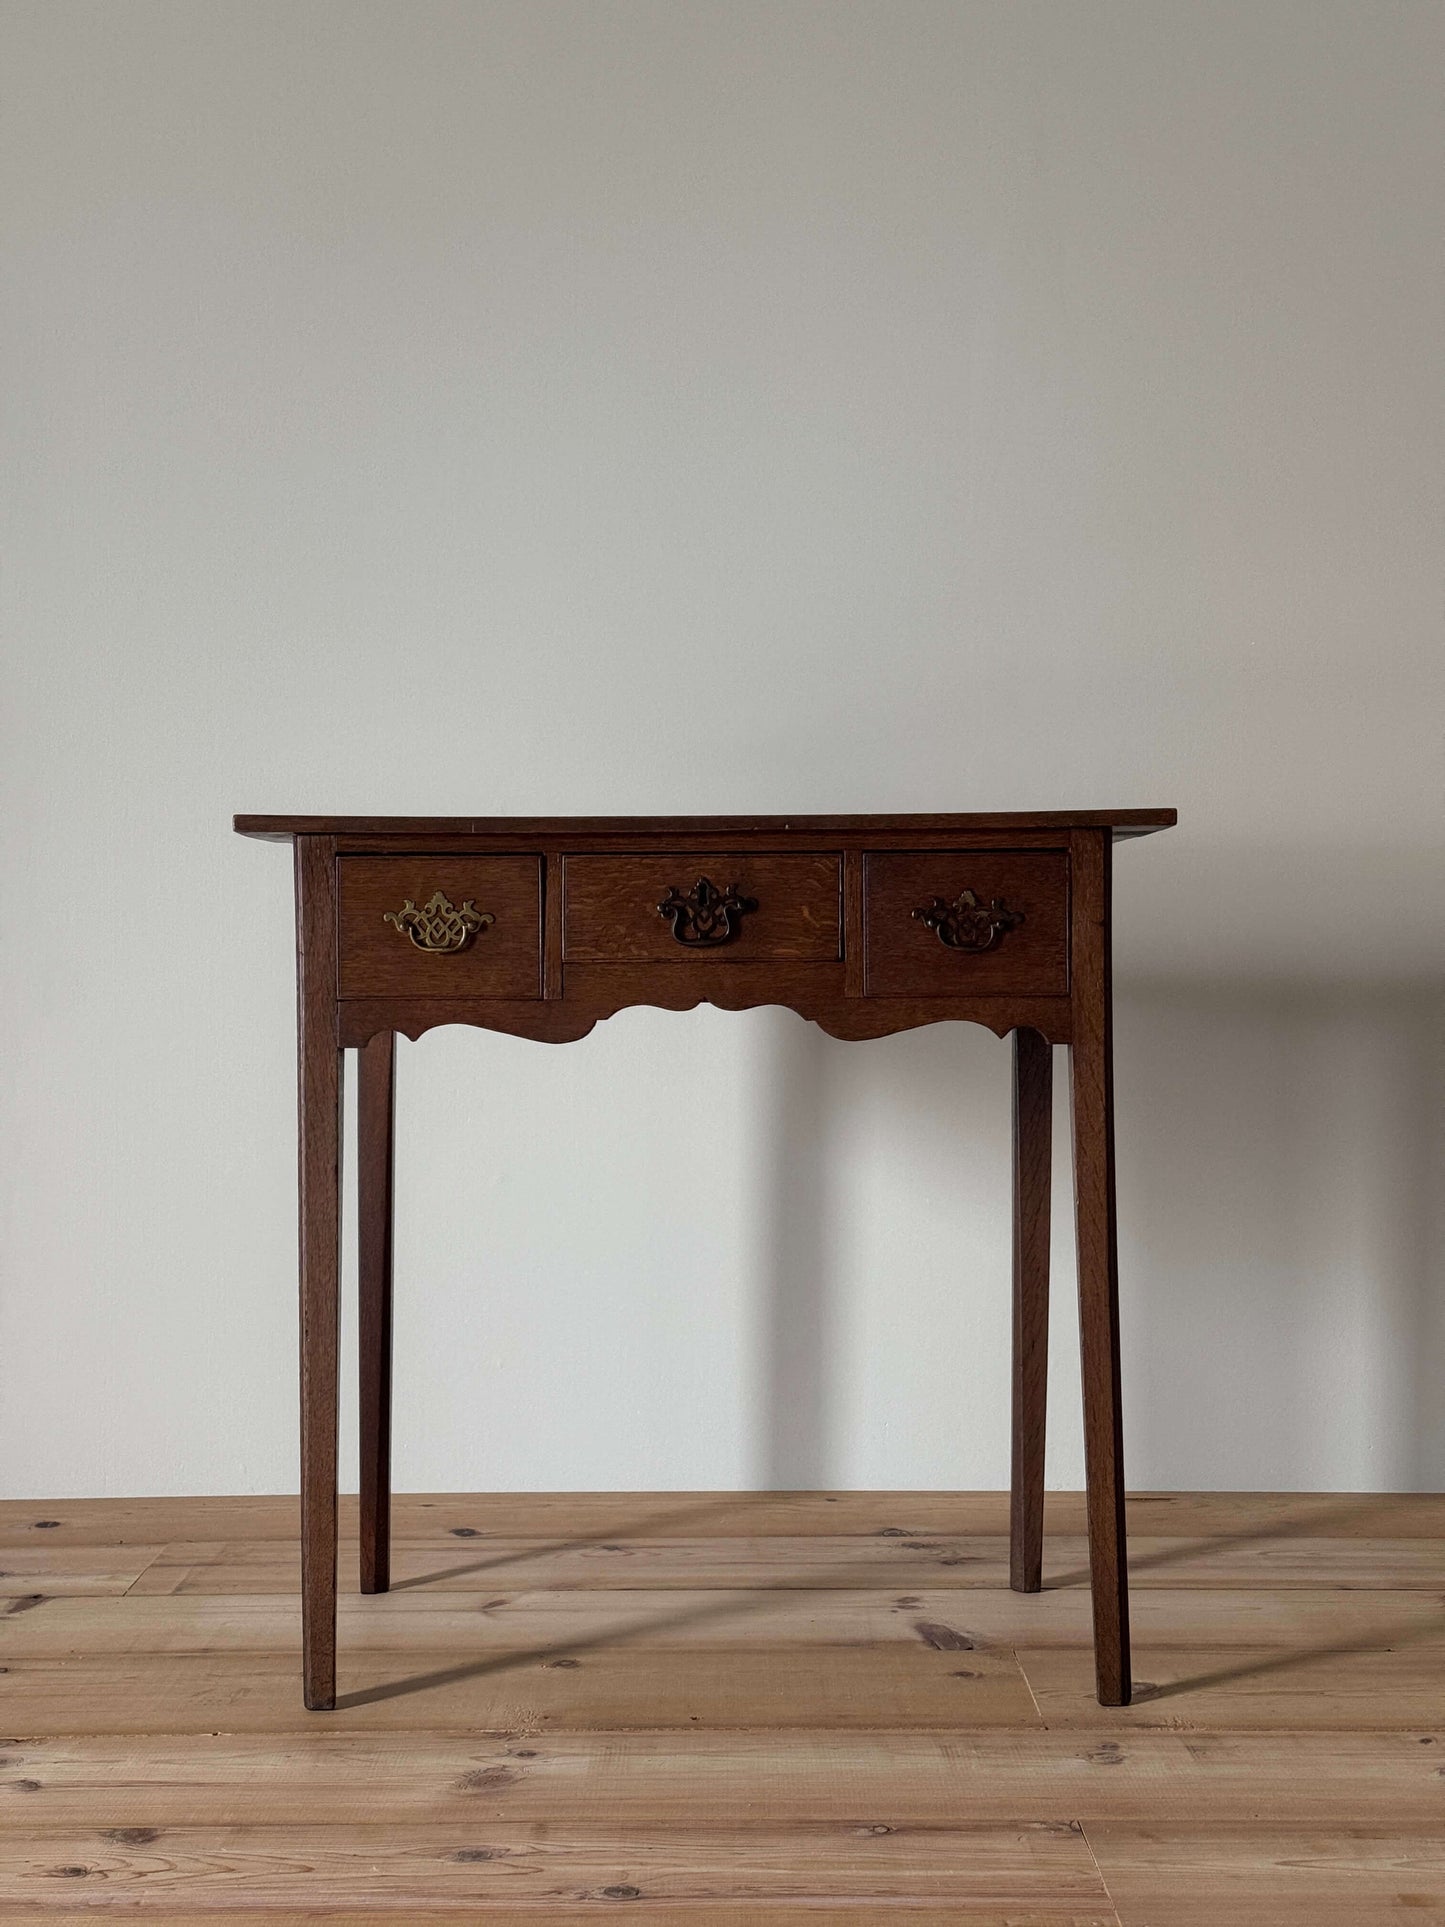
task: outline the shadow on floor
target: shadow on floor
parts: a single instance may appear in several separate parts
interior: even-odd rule
[[[616,1542],[654,1530],[660,1526],[669,1528],[700,1523],[722,1511],[736,1511],[740,1501],[737,1494],[728,1494],[649,1516],[646,1520],[622,1523],[607,1532],[541,1544],[528,1543],[525,1548],[392,1582],[390,1590],[396,1593],[459,1578],[488,1573],[544,1555],[552,1555],[595,1548],[616,1550]]]
[[[1192,1559],[1200,1554],[1281,1540],[1329,1536],[1331,1530],[1377,1513],[1396,1495],[1369,1495],[1359,1498],[1342,1499],[1332,1496],[1295,1518],[1237,1532],[1181,1538],[1180,1544],[1129,1558],[1129,1572],[1135,1574]],[[1064,1589],[1089,1583],[1089,1572],[1086,1566],[1054,1577],[1045,1576],[1044,1590]],[[1412,1504],[1414,1494],[1398,1495],[1401,1506]]]
[[[1140,1682],[1134,1686],[1133,1705],[1144,1705],[1189,1693],[1235,1684],[1250,1678],[1263,1677],[1282,1670],[1334,1658],[1357,1657],[1394,1650],[1404,1645],[1438,1640],[1445,1631],[1445,1610],[1435,1623],[1407,1623],[1393,1629],[1383,1628],[1374,1636],[1280,1651],[1205,1673],[1160,1684]]]
[[[488,1654],[474,1660],[339,1695],[337,1709],[367,1705],[518,1668],[558,1663],[629,1641],[712,1621],[738,1620],[774,1604],[778,1595],[845,1588],[851,1592],[866,1591],[856,1564],[845,1570],[821,1568],[786,1583],[740,1590],[738,1596],[618,1624],[588,1636],[541,1647]],[[1285,1648],[1207,1673],[1157,1685],[1143,1681],[1136,1686],[1133,1703],[1141,1705],[1226,1685],[1319,1660],[1386,1651],[1405,1644],[1437,1638],[1445,1629],[1444,1610],[1438,1624],[1383,1627],[1375,1636],[1300,1648]],[[1133,1562],[1134,1569],[1155,1568],[1208,1551],[1310,1537],[1390,1510],[1388,1496],[1304,1504],[1296,1514],[1250,1530],[1196,1537]],[[609,1544],[627,1535],[624,1528],[605,1539],[599,1535],[536,1547],[403,1582],[410,1588],[486,1571],[548,1553]],[[920,1642],[934,1650],[971,1650],[978,1644],[965,1630],[920,1619],[912,1627]],[[738,1497],[730,1495],[648,1518],[646,1526],[696,1524],[721,1510],[736,1510]],[[1087,1583],[1087,1572],[1052,1580],[1045,1590],[1059,1590]],[[878,1591],[891,1593],[890,1576],[880,1561]],[[966,1617],[966,1592],[960,1588],[958,1617]],[[1400,1506],[1411,1504],[1410,1495],[1400,1495]]]

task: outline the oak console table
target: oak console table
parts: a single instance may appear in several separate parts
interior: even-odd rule
[[[345,1049],[359,1050],[360,1530],[362,1592],[388,1590],[390,1538],[393,1096],[395,1036],[456,1022],[562,1043],[627,1006],[787,1006],[840,1039],[864,1039],[942,1021],[972,1021],[1013,1037],[1013,1395],[1010,1578],[1016,1591],[1038,1591],[1041,1578],[1049,1249],[1052,1044],[1070,1047],[1088,1521],[1098,1700],[1127,1705],[1131,1695],[1120,1399],[1110,988],[1112,841],[1172,826],[1170,809],[1107,812],[768,818],[466,819],[237,816],[239,833],[294,844],[298,973],[302,1586],[305,1705],[317,1711],[335,1707],[341,1091]]]

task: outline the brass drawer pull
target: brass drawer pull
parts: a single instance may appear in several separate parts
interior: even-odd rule
[[[936,934],[942,943],[952,949],[978,953],[994,948],[1003,934],[1025,922],[1023,913],[1007,910],[1002,899],[996,898],[985,908],[971,889],[966,889],[951,903],[940,897],[933,897],[928,904],[914,909],[911,914]]]
[[[383,920],[391,924],[418,949],[433,953],[456,953],[466,949],[479,931],[495,922],[492,912],[478,911],[472,899],[466,899],[458,909],[443,892],[437,891],[422,909],[418,909],[412,899],[406,899],[401,912],[391,911],[384,913]]]
[[[687,896],[674,887],[658,905],[659,916],[671,920],[673,937],[681,944],[691,947],[719,946],[730,941],[738,932],[733,920],[757,909],[757,902],[739,894],[734,884],[721,892],[707,877],[701,877]]]

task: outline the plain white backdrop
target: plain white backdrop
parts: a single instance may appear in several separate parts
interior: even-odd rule
[[[1135,1486],[1435,1487],[1444,1482],[1445,666],[1440,617],[1443,12],[1422,0],[330,0],[22,0],[5,6],[6,530],[0,1480],[16,1496],[295,1488],[293,1007],[288,853],[230,835],[231,811],[582,813],[1179,806],[1181,829],[1118,852],[1118,1030],[1127,1443]],[[848,1047],[781,1013],[626,1013],[564,1049],[455,1029],[400,1046],[397,1480],[402,1489],[1002,1485],[1007,1481],[1008,1049],[988,1033],[944,1028]],[[1067,1174],[1060,1130],[1051,1483],[1081,1483]]]

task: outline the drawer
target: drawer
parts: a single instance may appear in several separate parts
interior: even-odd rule
[[[880,996],[1063,995],[1068,991],[1069,859],[1064,851],[871,853],[865,858],[866,991]]]
[[[693,853],[680,854],[568,856],[564,865],[564,959],[581,963],[644,962],[685,964],[704,957],[720,962],[835,961],[841,952],[841,855]]]
[[[339,995],[344,998],[398,995],[449,998],[535,999],[541,996],[542,924],[542,864],[537,856],[410,856],[339,859]]]

